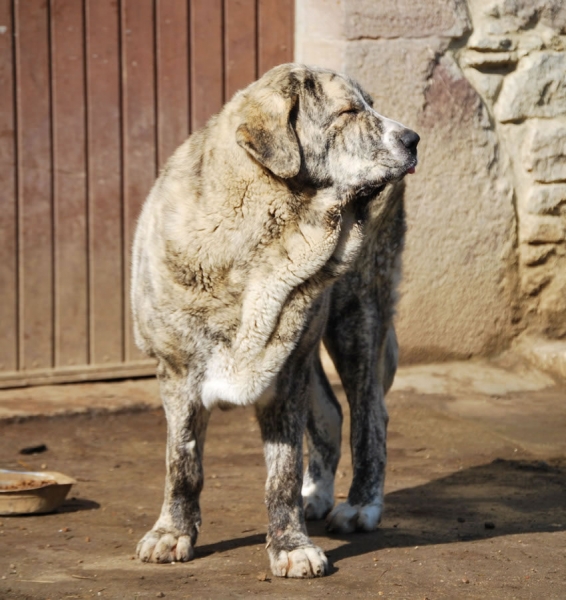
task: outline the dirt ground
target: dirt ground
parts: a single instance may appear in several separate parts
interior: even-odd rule
[[[164,471],[165,419],[161,410],[35,419],[19,422],[0,422],[0,466],[10,468],[54,469],[78,479],[62,509],[51,515],[0,518],[0,599],[142,598],[397,598],[412,599],[507,598],[566,599],[566,389],[547,379],[505,369],[445,366],[434,369],[416,368],[403,371],[389,399],[390,423],[385,515],[379,531],[370,534],[328,535],[322,522],[309,523],[310,535],[327,553],[333,568],[329,577],[305,581],[278,579],[271,575],[265,550],[266,515],[262,500],[265,469],[257,424],[250,409],[214,413],[210,424],[205,459],[206,481],[202,499],[203,523],[195,560],[186,564],[146,565],[133,558],[137,541],[152,525],[160,508]],[[336,490],[338,500],[346,496],[350,473],[347,422]],[[21,447],[45,443],[48,451],[27,457],[19,453]],[[81,393],[81,386],[65,386],[65,394]],[[342,403],[346,406],[341,388],[334,386]]]

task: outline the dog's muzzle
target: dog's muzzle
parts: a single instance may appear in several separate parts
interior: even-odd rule
[[[414,162],[407,170],[407,174],[411,174],[415,173],[415,169],[417,162],[417,147],[420,140],[420,136],[414,131],[409,129],[405,129],[399,136],[399,140],[406,149],[410,155]]]

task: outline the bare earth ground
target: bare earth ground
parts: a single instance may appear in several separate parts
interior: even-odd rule
[[[566,390],[544,375],[515,364],[457,363],[402,369],[388,400],[390,416],[386,511],[378,532],[345,536],[327,535],[323,523],[309,523],[310,534],[327,553],[334,569],[327,578],[304,581],[278,579],[271,576],[264,547],[266,516],[263,504],[264,463],[257,424],[250,409],[213,413],[206,448],[206,482],[202,500],[203,524],[195,561],[186,564],[146,565],[133,559],[136,542],[154,522],[160,507],[164,472],[165,419],[161,410],[34,419],[21,422],[0,421],[0,467],[50,469],[74,476],[78,481],[63,509],[52,515],[0,518],[0,599],[117,598],[324,598],[329,597],[426,599],[507,598],[566,599]],[[114,399],[114,409],[120,408],[120,395],[136,404],[135,394],[155,397],[156,387],[154,380],[132,382],[78,385],[0,393],[0,406],[32,405],[42,393],[96,405],[101,388]],[[336,489],[338,501],[346,496],[351,473],[347,421]],[[19,455],[21,447],[45,443],[48,452],[30,456]],[[334,387],[344,407],[346,402],[340,387]]]

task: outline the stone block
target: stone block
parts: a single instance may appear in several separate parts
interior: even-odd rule
[[[541,215],[548,214],[556,214],[562,205],[566,205],[566,184],[558,184],[556,185],[537,185],[532,187],[529,191],[526,197],[525,208],[528,213]]]
[[[448,41],[437,38],[429,38],[420,40],[388,40],[351,42],[347,44],[345,62],[347,73],[359,81],[373,96],[375,109],[382,114],[416,128],[416,120],[425,103],[425,91],[436,57],[444,52],[448,45]]]
[[[408,178],[406,204],[408,225],[397,327],[403,360],[416,361],[461,357],[492,352],[504,346],[512,336],[513,291],[517,283],[512,267],[515,218],[509,166],[501,155],[486,109],[477,93],[450,57],[436,58],[446,43],[440,39],[434,43],[430,39],[350,43],[348,66],[350,74],[358,78],[375,96],[377,110],[414,128],[421,136],[417,174]]]
[[[518,59],[517,53],[513,51],[509,52],[490,52],[467,49],[461,55],[459,63],[464,67],[468,67],[492,69],[500,68],[517,63]]]
[[[296,3],[296,20],[295,29],[297,35],[305,35],[311,39],[344,39],[344,3],[339,0],[303,0]]]
[[[508,75],[505,79],[495,107],[495,117],[502,122],[514,121],[536,117],[551,118],[566,114],[566,53],[537,52],[522,59],[519,63],[517,70]]]
[[[535,28],[538,23],[542,24],[558,33],[564,33],[566,29],[566,12],[563,0],[468,0],[486,23],[483,27],[491,34],[500,34],[513,33]]]
[[[506,52],[515,50],[517,46],[517,42],[511,38],[506,36],[483,36],[479,33],[474,32],[468,41],[467,48],[473,50],[484,52]]]
[[[303,0],[296,3],[295,36],[295,46],[294,53],[296,62],[330,68],[339,71],[344,71],[344,50],[346,42],[343,31],[344,25],[344,18],[343,3],[339,0]]]
[[[552,256],[556,254],[556,244],[543,244],[533,245],[526,243],[522,243],[520,246],[521,265],[532,266],[543,264]]]
[[[550,121],[537,120],[529,123],[529,130],[523,148],[523,155],[526,168],[533,173],[536,181],[548,183],[562,181],[566,181],[566,119],[554,119]]]
[[[546,0],[546,5],[541,12],[540,22],[545,26],[555,31],[560,34],[566,34],[566,3],[562,0]]]
[[[344,4],[345,18],[345,34],[348,39],[353,40],[364,38],[419,38],[430,36],[460,37],[470,30],[470,23],[465,0],[441,0],[418,2],[414,0],[346,0]]]
[[[345,57],[347,42],[331,40],[315,40],[307,39],[301,44],[300,53],[296,51],[296,60],[303,64],[312,65],[332,69],[342,73],[346,70]]]
[[[551,281],[553,277],[553,272],[544,266],[538,267],[526,268],[521,275],[521,290],[528,296],[537,296]]]
[[[563,260],[556,265],[554,278],[544,290],[541,297],[538,310],[542,317],[542,324],[545,334],[551,338],[563,338],[566,334],[566,260]]]
[[[530,336],[523,336],[515,346],[515,349],[532,363],[537,368],[550,373],[559,378],[566,380],[566,340],[549,340],[542,337],[528,335]],[[566,324],[566,319],[563,320]]]
[[[520,241],[533,244],[559,243],[565,240],[566,232],[564,219],[559,216],[546,216],[524,215],[520,217]]]
[[[480,71],[474,68],[465,68],[464,71],[466,77],[483,99],[492,104],[494,103],[501,88],[504,76],[498,73],[484,72]]]

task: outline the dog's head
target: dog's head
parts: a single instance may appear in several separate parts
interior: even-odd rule
[[[301,184],[316,188],[335,187],[344,195],[371,194],[380,190],[388,183],[402,178],[405,174],[413,172],[417,163],[417,145],[420,138],[415,132],[392,120],[383,117],[374,110],[372,98],[354,81],[347,77],[328,70],[291,64],[275,67],[243,92],[242,120],[237,130],[237,142],[251,154],[253,158],[277,176],[286,179],[298,179]]]

